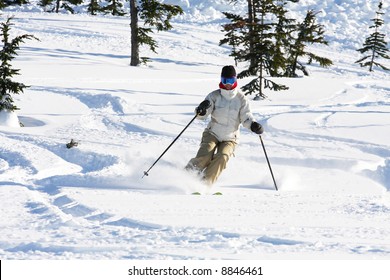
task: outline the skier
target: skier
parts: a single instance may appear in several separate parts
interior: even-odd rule
[[[263,127],[259,123],[255,121],[251,112],[248,101],[241,91],[238,90],[236,72],[234,66],[229,65],[222,68],[221,79],[218,89],[208,94],[204,101],[203,100],[195,110],[198,119],[205,119],[211,114],[211,119],[207,127],[203,133],[200,147],[195,158],[192,158],[185,167],[186,170],[192,170],[203,174],[203,181],[210,186],[214,184],[226,166],[229,159],[233,154],[234,150],[239,138],[239,129],[241,124],[248,129],[257,134],[263,133]]]

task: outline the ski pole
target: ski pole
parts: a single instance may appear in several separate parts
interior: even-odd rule
[[[165,150],[157,159],[147,171],[144,171],[144,176],[143,174],[142,179],[146,174],[146,176],[150,175],[148,173],[154,166],[162,157],[170,148],[183,133],[190,125],[196,118],[198,115],[197,113],[192,119],[180,133],[173,141]]]
[[[268,164],[270,171],[273,181],[276,191],[278,191],[278,189],[274,176],[269,160],[267,154],[263,141],[261,135],[259,135],[260,140],[262,145],[263,150]]]

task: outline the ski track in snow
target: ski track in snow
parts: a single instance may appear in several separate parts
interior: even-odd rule
[[[179,23],[173,32],[156,34],[160,49],[159,54],[148,54],[154,59],[150,66],[135,70],[128,67],[128,45],[127,22],[109,17],[96,18],[92,17],[19,13],[16,19],[18,33],[32,33],[43,41],[27,43],[16,63],[23,68],[23,81],[31,86],[27,93],[17,98],[21,108],[19,118],[25,125],[24,129],[0,127],[0,184],[1,216],[6,218],[1,220],[0,256],[9,259],[237,259],[317,258],[322,259],[347,258],[390,258],[390,197],[388,193],[390,188],[389,109],[390,85],[387,73],[380,72],[371,78],[365,70],[351,65],[350,53],[343,55],[320,48],[319,52],[330,52],[338,63],[330,71],[312,66],[313,81],[311,77],[295,81],[290,93],[270,94],[270,100],[252,103],[255,115],[266,127],[264,139],[281,191],[275,192],[258,138],[243,130],[241,143],[220,182],[213,190],[204,190],[195,179],[188,176],[181,169],[196,151],[204,122],[196,121],[150,173],[149,177],[141,179],[143,173],[192,117],[193,109],[215,85],[215,76],[226,61],[229,49],[218,47],[219,36],[214,35],[219,27]],[[66,150],[65,144],[73,138],[80,143],[78,147]],[[186,195],[200,188],[205,195],[197,196]],[[220,189],[224,196],[208,195]],[[35,74],[37,62],[41,67],[40,74]],[[92,66],[94,75],[86,75]],[[41,106],[44,99],[50,106]],[[101,29],[109,23],[110,29]],[[312,87],[305,85],[308,79]]]
[[[389,234],[388,230],[370,228],[370,222],[374,224],[376,219],[381,219],[390,212],[390,204],[383,205],[379,196],[364,200],[350,195],[351,205],[338,205],[328,209],[330,218],[326,221],[320,221],[311,213],[313,200],[326,209],[331,203],[319,195],[313,195],[314,199],[309,202],[295,194],[291,194],[299,207],[294,206],[296,212],[292,212],[284,202],[292,203],[290,195],[285,195],[278,201],[273,199],[274,194],[264,193],[262,198],[257,201],[257,205],[264,205],[259,209],[246,207],[238,212],[260,217],[267,214],[267,204],[275,203],[281,206],[278,212],[272,214],[279,218],[272,222],[267,219],[267,223],[257,221],[256,225],[243,225],[250,232],[239,232],[238,225],[234,232],[211,227],[175,226],[166,226],[124,217],[119,217],[100,210],[91,208],[79,203],[66,194],[66,189],[64,193],[52,194],[47,201],[30,200],[36,193],[29,194],[24,208],[30,213],[29,227],[23,228],[19,234],[5,232],[14,243],[22,233],[31,231],[44,229],[42,236],[38,236],[35,242],[26,243],[22,238],[19,245],[1,244],[8,249],[3,252],[14,258],[69,258],[99,258],[162,259],[215,258],[223,254],[225,258],[253,258],[270,257],[278,255],[286,256],[299,252],[303,259],[306,253],[316,253],[318,257],[327,258],[340,254],[340,249],[346,254],[366,256],[372,254],[379,256],[389,254],[389,248],[382,236]],[[303,225],[300,221],[296,224],[288,221],[297,214],[309,218]],[[216,214],[213,206],[195,210],[204,215]],[[331,222],[342,218],[346,223],[344,227],[339,229]],[[356,227],[350,219],[361,219],[365,221],[365,226]],[[279,233],[288,225],[289,229],[288,235]],[[220,198],[205,196],[209,203]],[[121,192],[120,196],[126,196],[131,202],[131,194]],[[105,240],[96,246],[94,244],[99,237]],[[193,209],[183,208],[189,213],[193,213]],[[233,221],[241,217],[229,216]],[[371,236],[369,241],[365,237],[368,232]],[[175,196],[176,203],[183,198]],[[312,242],[314,235],[319,241]],[[257,232],[264,232],[260,237]],[[353,241],[346,237],[353,236]],[[150,200],[158,200],[153,196]],[[187,253],[190,246],[191,254]],[[238,199],[238,205],[243,202]]]

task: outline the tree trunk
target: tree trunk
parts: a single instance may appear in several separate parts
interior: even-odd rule
[[[374,42],[375,42],[373,47],[372,52],[371,60],[369,70],[371,72],[373,71],[373,67],[376,51],[376,46],[375,46],[378,41],[377,35],[374,35]],[[378,26],[375,26],[375,33],[373,34],[378,34]],[[378,16],[377,19],[378,21]]]
[[[60,3],[61,5],[61,0],[57,0],[56,3],[55,12],[58,13],[59,13]]]
[[[249,51],[251,54],[255,53],[255,44],[254,39],[255,37],[253,33],[254,33],[254,25],[256,16],[254,8],[253,0],[247,0],[248,4],[248,8],[249,32],[250,36],[249,47]],[[252,57],[250,59],[250,65],[249,69],[256,69],[256,59]],[[255,75],[257,74],[252,72],[253,73],[250,74]]]
[[[263,82],[264,76],[263,78],[264,62],[264,55],[261,55],[260,59],[259,72],[259,93],[256,95],[255,100],[257,100],[264,96],[263,91]],[[264,14],[261,14],[261,25],[264,25]],[[261,31],[261,40],[264,38],[263,33],[263,31]]]
[[[139,51],[138,30],[138,8],[136,2],[136,0],[130,0],[130,11],[131,21],[130,25],[131,29],[131,60],[130,65],[133,66],[137,66],[140,64]]]

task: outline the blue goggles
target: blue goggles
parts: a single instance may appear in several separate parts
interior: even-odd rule
[[[221,83],[224,84],[228,84],[233,85],[237,80],[237,78],[235,77],[231,77],[227,78],[225,77],[221,77]]]

